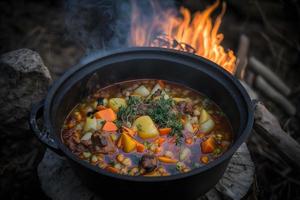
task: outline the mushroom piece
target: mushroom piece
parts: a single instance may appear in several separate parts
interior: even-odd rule
[[[150,172],[156,169],[158,164],[158,160],[157,160],[156,156],[148,154],[144,154],[141,159],[139,165],[140,163],[140,167],[144,169],[146,172]]]

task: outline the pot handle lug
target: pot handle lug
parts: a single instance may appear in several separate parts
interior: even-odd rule
[[[30,122],[29,122],[31,130],[32,130],[38,139],[50,149],[56,153],[62,156],[63,155],[62,151],[58,148],[58,146],[55,142],[53,138],[51,138],[49,131],[45,127],[41,130],[38,125],[37,120],[43,116],[44,100],[43,100],[38,103],[33,105],[31,110],[30,117]]]

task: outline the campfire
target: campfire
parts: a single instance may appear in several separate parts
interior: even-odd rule
[[[158,3],[158,1],[151,1],[151,8],[154,13],[154,17],[150,20],[144,18],[143,14],[139,9],[134,0],[132,6],[131,25],[129,43],[132,46],[141,46],[160,47],[174,49],[191,53],[204,57],[214,62],[225,69],[232,74],[235,72],[236,58],[232,50],[225,50],[221,43],[224,38],[223,34],[218,32],[224,14],[226,9],[225,1],[222,5],[222,12],[219,14],[214,21],[211,16],[213,12],[217,9],[220,4],[220,0],[217,1],[203,11],[198,11],[193,14],[192,15],[188,8],[180,7],[180,17],[174,9],[163,10]]]

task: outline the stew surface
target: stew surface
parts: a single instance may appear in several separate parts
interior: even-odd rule
[[[113,173],[136,176],[164,176],[187,172],[193,169],[207,164],[222,155],[231,145],[233,136],[232,129],[226,116],[215,103],[203,95],[185,86],[163,80],[146,80],[142,79],[117,83],[101,89],[77,105],[69,114],[65,120],[62,130],[62,140],[74,154],[90,163]]]

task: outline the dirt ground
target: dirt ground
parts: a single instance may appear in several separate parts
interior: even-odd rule
[[[273,111],[279,119],[285,130],[295,139],[300,142],[300,63],[299,57],[300,49],[299,42],[300,13],[299,5],[294,0],[265,0],[261,1],[255,0],[247,0],[242,2],[238,0],[227,0],[227,11],[222,23],[220,31],[225,34],[224,45],[228,48],[237,51],[240,34],[246,34],[250,40],[250,50],[249,54],[256,57],[268,66],[293,90],[289,98],[297,108],[297,115],[292,117],[287,115],[276,105],[270,100],[265,98],[261,95],[269,109]],[[56,0],[40,1],[36,0],[24,1],[11,0],[11,1],[0,1],[0,54],[21,48],[29,48],[38,52],[43,59],[45,64],[49,69],[53,78],[56,79],[67,69],[78,62],[86,53],[86,49],[70,36],[65,23],[66,12],[64,2]],[[33,136],[30,132],[16,138],[0,132],[0,199],[48,199],[40,188],[36,168],[43,155],[44,147]],[[300,195],[299,169],[292,167],[289,174],[282,175],[280,167],[275,167],[276,163],[257,152],[256,147],[250,144],[250,148],[256,167],[256,180],[245,199],[297,199]],[[187,1],[177,1],[178,5],[184,5],[194,10],[203,9],[208,1],[185,0]]]

